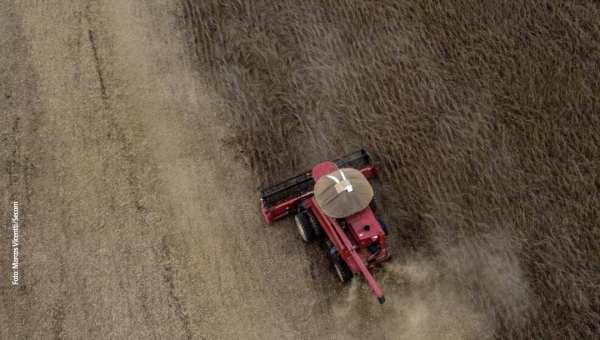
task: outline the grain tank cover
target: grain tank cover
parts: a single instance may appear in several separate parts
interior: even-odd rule
[[[315,185],[314,191],[314,195],[318,205],[326,215],[335,218],[344,218],[361,211],[367,207],[373,198],[373,190],[369,182],[363,174],[358,170],[351,168],[345,168],[338,170],[320,178]]]

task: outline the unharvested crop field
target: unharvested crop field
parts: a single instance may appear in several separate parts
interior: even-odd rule
[[[382,167],[383,201],[396,257],[388,269],[428,269],[425,286],[433,292],[450,292],[475,318],[488,337],[511,339],[581,339],[598,337],[600,318],[600,5],[593,1],[353,1],[335,0],[217,1],[183,0],[182,7],[194,45],[199,68],[219,97],[221,122],[233,128],[227,142],[252,169],[262,185],[279,181],[314,164],[363,146],[369,150]],[[456,324],[439,330],[438,317],[419,325],[448,336]],[[411,326],[411,317],[400,320],[388,319],[380,322],[397,323],[398,330]],[[396,282],[398,291],[414,289],[409,284],[390,280],[387,289]],[[432,306],[452,310],[452,306],[436,301]],[[421,311],[407,309],[406,315],[418,315]],[[357,312],[351,317],[362,318],[366,315]],[[457,306],[455,313],[465,316]]]

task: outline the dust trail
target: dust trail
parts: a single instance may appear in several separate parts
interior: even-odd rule
[[[336,334],[341,338],[360,339],[362,334],[377,334],[386,339],[489,339],[509,325],[526,327],[524,315],[535,315],[539,306],[523,273],[522,266],[517,255],[521,248],[521,243],[514,240],[499,228],[487,234],[453,240],[447,239],[438,224],[437,232],[432,235],[434,241],[432,251],[425,253],[411,253],[386,264],[380,269],[374,271],[375,277],[384,289],[387,299],[385,306],[379,306],[365,281],[360,277],[353,280],[345,295],[333,309],[336,321]]]
[[[477,311],[465,297],[464,291],[444,281],[442,271],[433,261],[418,257],[402,262],[393,262],[386,265],[375,275],[386,291],[387,302],[382,307],[378,305],[367,284],[360,278],[355,278],[348,289],[345,297],[333,308],[336,322],[336,339],[360,339],[362,333],[376,334],[385,339],[411,339],[415,340],[440,339],[489,339],[493,333],[493,324],[484,313]]]
[[[522,242],[515,238],[508,235],[500,227],[485,234],[468,237],[463,237],[458,241],[451,242],[443,233],[438,232],[434,233],[436,241],[437,261],[438,267],[445,269],[445,279],[454,286],[461,287],[469,299],[492,318],[497,319],[497,327],[512,327],[516,326],[525,327],[523,315],[534,315],[539,309],[539,302],[535,298],[531,290],[530,284],[526,278],[518,255],[522,250]]]

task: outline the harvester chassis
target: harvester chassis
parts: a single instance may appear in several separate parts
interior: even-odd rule
[[[266,220],[269,224],[288,216],[294,216],[297,228],[303,240],[308,243],[317,240],[322,240],[327,246],[335,269],[340,281],[345,282],[351,279],[354,274],[361,273],[373,290],[380,303],[385,303],[385,298],[381,290],[368,270],[391,257],[391,252],[386,242],[387,228],[384,222],[375,216],[371,207],[376,208],[376,201],[372,203],[361,211],[344,218],[334,218],[325,214],[316,202],[313,191],[316,181],[328,174],[339,169],[348,168],[353,168],[360,171],[365,178],[369,180],[377,177],[379,170],[368,153],[363,148],[332,162],[321,163],[310,171],[305,172],[261,191],[261,209]]]

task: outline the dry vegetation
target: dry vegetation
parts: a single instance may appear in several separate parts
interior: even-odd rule
[[[184,13],[194,35],[199,64],[223,99],[223,119],[236,131],[231,141],[265,184],[304,170],[307,166],[358,147],[365,147],[380,161],[383,171],[385,203],[390,224],[395,224],[394,245],[402,252],[424,253],[444,268],[443,278],[464,290],[471,302],[494,321],[496,337],[509,339],[542,338],[580,339],[598,336],[600,315],[600,5],[592,1],[390,1],[308,0],[245,1],[189,0],[183,2]]]

